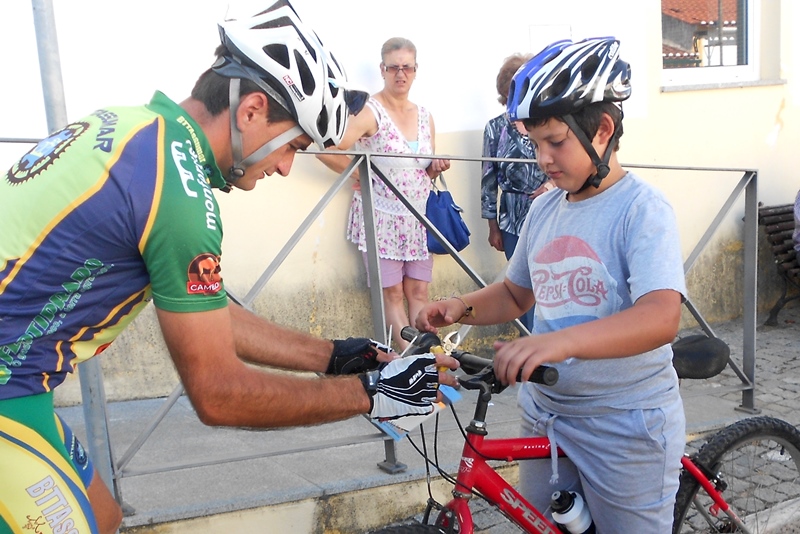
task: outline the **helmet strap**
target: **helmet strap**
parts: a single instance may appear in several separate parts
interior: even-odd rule
[[[229,87],[229,108],[231,136],[231,144],[233,163],[226,178],[227,185],[221,191],[230,192],[232,185],[245,174],[248,167],[262,160],[282,146],[304,133],[300,126],[296,125],[268,142],[247,157],[243,159],[243,151],[242,136],[237,123],[236,116],[240,102],[239,95],[240,79],[231,77]]]
[[[610,168],[608,164],[612,153],[617,143],[617,139],[615,135],[610,139],[602,158],[600,158],[588,137],[571,114],[567,114],[562,117],[564,121],[571,129],[591,159],[593,164],[597,170],[595,174],[589,176],[583,185],[576,193],[579,193],[592,186],[598,189],[603,179],[610,173]]]

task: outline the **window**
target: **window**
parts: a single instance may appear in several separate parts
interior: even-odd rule
[[[666,85],[687,84],[720,83],[756,79],[757,71],[754,33],[755,0],[661,0],[662,14],[662,54],[663,80]]]

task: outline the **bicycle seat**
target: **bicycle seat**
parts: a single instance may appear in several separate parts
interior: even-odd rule
[[[730,353],[730,347],[720,339],[700,334],[687,336],[676,341],[672,344],[673,354],[673,365],[677,372],[679,378],[696,379],[704,379],[712,377],[722,372],[728,364]]]

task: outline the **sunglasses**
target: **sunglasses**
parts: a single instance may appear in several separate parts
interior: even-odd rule
[[[415,73],[417,69],[417,64],[412,65],[384,65],[383,70],[394,75],[398,74],[400,72],[410,71],[411,73]]]

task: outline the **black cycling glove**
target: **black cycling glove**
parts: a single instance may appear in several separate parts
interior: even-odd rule
[[[377,359],[379,349],[385,352],[391,352],[391,348],[371,339],[351,337],[345,340],[333,340],[333,350],[326,374],[342,375],[347,374],[357,374],[376,369],[382,364]]]
[[[432,412],[439,383],[435,357],[431,354],[395,359],[378,370],[369,371],[361,376],[362,382],[371,400],[370,417],[374,419],[394,419],[409,415],[424,415]]]

